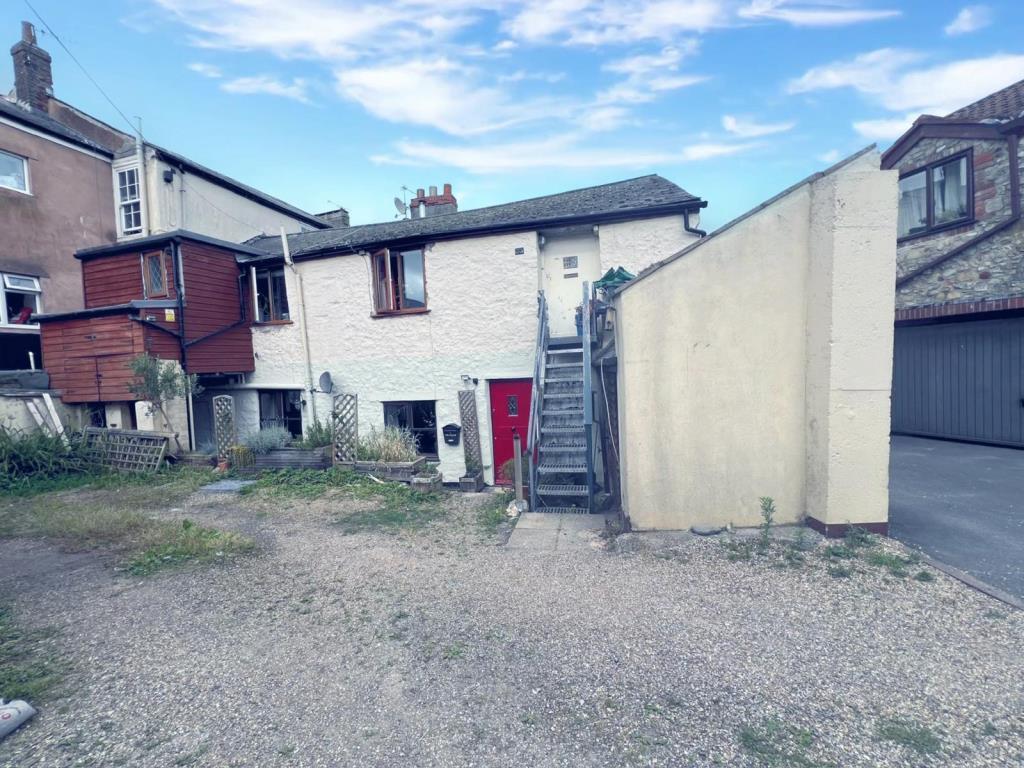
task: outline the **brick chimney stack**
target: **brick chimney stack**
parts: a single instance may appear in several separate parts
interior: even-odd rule
[[[51,57],[48,53],[37,45],[35,29],[30,22],[22,21],[22,39],[11,48],[15,77],[15,92],[17,101],[44,113],[48,112],[48,104],[53,92]]]
[[[452,193],[452,187],[451,183],[445,183],[442,194],[438,194],[436,186],[431,186],[428,195],[423,188],[418,188],[416,196],[410,202],[410,212],[411,218],[420,218],[457,212],[457,200]]]

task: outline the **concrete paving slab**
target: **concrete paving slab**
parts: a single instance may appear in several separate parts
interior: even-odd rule
[[[575,551],[592,550],[599,534],[615,516],[541,513],[526,513],[521,516],[506,545],[511,548],[541,551]]]
[[[245,487],[254,484],[255,480],[247,480],[225,479],[201,487],[199,491],[213,493],[234,493],[239,491]]]

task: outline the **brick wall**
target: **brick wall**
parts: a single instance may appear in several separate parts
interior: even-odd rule
[[[897,278],[907,275],[941,255],[1000,225],[1011,215],[1009,145],[1003,140],[968,140],[941,138],[927,138],[920,141],[900,159],[895,168],[904,173],[969,148],[973,149],[975,223],[907,241],[897,247]],[[955,257],[921,273],[897,289],[896,304],[898,310],[949,302],[973,302],[1024,295],[1024,227],[1019,224],[994,235]]]

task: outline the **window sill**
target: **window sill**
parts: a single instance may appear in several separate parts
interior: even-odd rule
[[[900,245],[934,235],[944,233],[954,229],[969,227],[973,226],[977,223],[977,219],[973,218],[963,219],[946,223],[921,232],[910,234],[903,237],[898,237],[896,245]]]
[[[24,324],[0,323],[0,332],[12,332],[30,334],[38,334],[40,331],[40,324],[36,323],[32,324]]]
[[[295,322],[291,320],[269,320],[267,321],[254,321],[251,325],[259,327],[269,327],[291,325]]]
[[[430,312],[430,308],[417,308],[413,309],[388,311],[380,311],[372,312],[370,316],[373,319],[377,319],[410,315],[426,314]]]
[[[31,191],[27,190],[23,190],[5,185],[0,185],[0,190],[3,190],[17,193],[18,194],[30,197],[34,196]]]

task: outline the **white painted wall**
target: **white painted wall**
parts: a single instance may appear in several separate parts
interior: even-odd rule
[[[626,288],[616,298],[623,506],[635,528],[680,529],[696,524],[759,524],[758,496],[774,497],[780,522],[795,521],[806,513],[827,524],[887,521],[888,405],[892,352],[892,322],[895,267],[895,173],[879,171],[878,153],[869,153],[834,173],[801,186]]]
[[[466,386],[461,375],[477,378],[476,393],[486,480],[493,482],[488,382],[493,379],[532,377],[540,255],[536,231],[434,243],[426,249],[425,265],[429,312],[424,314],[373,318],[370,258],[365,253],[299,262],[294,269],[285,268],[292,324],[253,327],[256,371],[247,378],[246,388],[308,389],[301,316],[296,310],[299,303],[298,274],[302,277],[309,328],[313,383],[325,369],[333,375],[336,391],[355,392],[359,397],[359,428],[383,427],[383,402],[405,400],[435,400],[438,428],[448,423],[461,423],[456,392]],[[652,240],[647,228],[676,231],[662,219],[620,224],[617,236],[601,243],[600,260],[602,268],[636,260],[629,235],[644,242]],[[465,471],[463,446],[448,447],[438,435],[440,467],[446,482],[455,482]],[[329,418],[332,397],[321,393],[307,398],[303,423]],[[667,240],[661,253],[650,248],[651,261],[670,255],[686,241],[682,235]],[[240,412],[237,417],[240,433],[259,421],[247,424]],[[678,220],[678,233],[682,233],[681,217],[668,217]]]
[[[597,234],[593,227],[586,227],[581,230],[573,230],[563,233],[543,233],[540,251],[541,287],[545,292],[549,314],[550,331],[552,336],[577,336],[575,320],[576,309],[582,302],[582,285],[584,281],[592,283],[602,275],[601,256]],[[566,259],[575,259],[576,267],[565,267]]]

